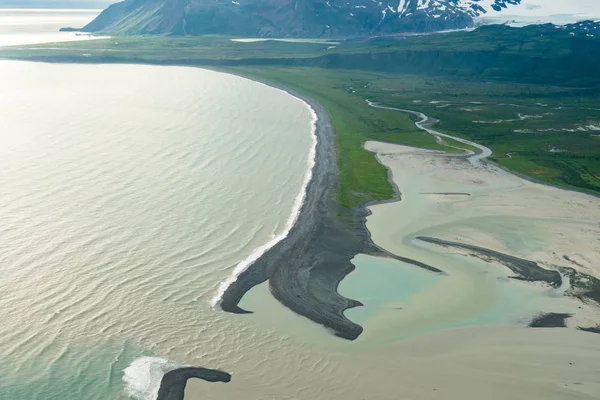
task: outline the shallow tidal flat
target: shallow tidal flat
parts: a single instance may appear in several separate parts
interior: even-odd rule
[[[495,167],[478,162],[476,168],[465,157],[407,147],[372,142],[365,145],[388,167],[401,195],[400,201],[371,206],[372,215],[367,218],[367,225],[375,243],[386,250],[443,270],[441,274],[393,259],[359,255],[352,260],[358,268],[341,281],[338,290],[344,296],[361,301],[365,305],[347,310],[345,315],[365,328],[361,336],[351,343],[337,339],[293,313],[272,299],[267,283],[254,287],[243,299],[241,306],[255,311],[248,321],[277,332],[292,343],[300,343],[305,356],[292,373],[292,378],[270,383],[268,393],[281,393],[274,387],[289,387],[293,397],[303,399],[430,399],[438,395],[448,399],[480,398],[495,399],[517,398],[540,399],[595,399],[600,389],[600,367],[595,360],[600,356],[600,336],[576,329],[580,327],[595,327],[600,318],[595,292],[580,282],[598,277],[599,200],[594,197],[528,182]],[[201,383],[189,381],[185,399],[200,399]],[[310,375],[314,384],[299,391],[291,389]],[[248,397],[261,397],[261,389],[251,388],[237,395]],[[568,328],[528,328],[564,323]],[[232,386],[217,389],[231,390]]]
[[[444,275],[435,275],[395,261],[359,256],[353,261],[358,268],[339,285],[341,294],[364,302],[365,307],[348,310],[345,315],[365,326],[362,341],[386,342],[437,330],[482,325],[528,324],[535,315],[550,313],[573,314],[565,323],[571,327],[595,327],[600,320],[600,311],[596,293],[575,281],[584,273],[586,281],[600,277],[600,199],[584,194],[563,190],[526,181],[491,165],[475,167],[463,157],[439,152],[374,142],[368,142],[366,148],[376,153],[380,161],[389,168],[401,195],[401,201],[373,206],[367,225],[374,241],[388,251],[434,266],[444,271]]]

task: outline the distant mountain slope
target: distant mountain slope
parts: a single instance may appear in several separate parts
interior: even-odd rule
[[[496,16],[504,12],[513,14],[521,11],[528,0],[326,0],[127,0],[109,7],[96,19],[84,28],[85,31],[115,34],[174,34],[178,35],[219,34],[276,37],[288,36],[299,37],[362,36],[408,32],[425,32],[473,27],[476,19],[491,15]]]

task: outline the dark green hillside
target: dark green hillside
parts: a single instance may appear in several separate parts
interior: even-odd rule
[[[474,18],[494,9],[481,7],[480,0],[438,0],[424,4],[424,0],[411,0],[405,1],[391,0],[373,1],[367,0],[225,0],[125,0],[109,7],[91,23],[82,29],[87,32],[106,33],[114,35],[166,34],[173,35],[199,35],[206,34],[245,35],[257,37],[330,37],[369,36],[409,32],[427,32],[470,27],[475,25]],[[519,4],[521,0],[495,0],[495,11],[508,10]]]

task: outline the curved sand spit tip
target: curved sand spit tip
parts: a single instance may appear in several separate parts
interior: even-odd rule
[[[230,382],[232,376],[228,373],[223,371],[198,367],[182,366],[168,360],[156,357],[140,357],[132,362],[130,366],[125,369],[123,379],[126,384],[126,390],[131,397],[138,400],[184,400],[185,389],[188,379],[194,378],[201,379],[208,382]]]
[[[164,375],[168,372],[181,367],[181,366],[171,361],[157,357],[140,357],[133,361],[130,366],[125,369],[123,379],[126,385],[126,391],[131,397],[137,400],[157,400],[161,382]]]

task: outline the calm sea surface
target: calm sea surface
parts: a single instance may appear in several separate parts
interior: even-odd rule
[[[100,12],[100,10],[67,10],[57,9],[53,10],[31,9],[4,9],[0,7],[0,47],[7,46],[40,43],[62,42],[66,41],[89,40],[89,36],[84,36],[71,32],[59,32],[60,28],[67,27],[81,28],[94,19]]]
[[[0,399],[104,399],[124,396],[123,370],[139,356],[160,354],[181,362],[207,363],[216,354],[234,351],[245,321],[212,309],[210,303],[221,283],[246,256],[285,231],[295,201],[303,187],[312,143],[311,112],[302,102],[278,90],[232,76],[198,69],[169,67],[56,65],[1,61],[0,66],[0,308]],[[135,386],[135,369],[129,381]]]

